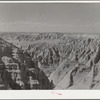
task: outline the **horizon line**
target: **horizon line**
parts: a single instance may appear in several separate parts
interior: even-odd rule
[[[26,32],[22,31],[16,32],[17,31],[13,32],[15,31],[9,32],[11,31],[7,32],[6,31],[4,32],[0,31],[0,33],[65,33],[74,34],[78,33],[76,34],[100,34],[100,32],[94,32],[96,33],[92,32],[56,32],[58,31],[54,32]]]

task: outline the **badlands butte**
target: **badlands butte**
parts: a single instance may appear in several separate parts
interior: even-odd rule
[[[34,32],[28,32],[30,33],[24,32],[1,32],[0,35],[0,85],[0,89],[42,89],[48,90],[50,89],[61,90],[74,89],[72,90],[83,89],[100,89],[100,34],[98,33],[92,34],[94,33],[73,33],[47,32],[42,33]],[[13,66],[15,66],[16,64],[17,68]]]

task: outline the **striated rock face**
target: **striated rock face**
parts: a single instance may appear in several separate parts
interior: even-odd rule
[[[66,61],[61,63],[64,63],[62,64],[50,75],[49,79],[53,81],[55,85],[55,89],[95,89],[99,88],[99,78],[96,77],[99,77],[99,67],[100,65],[98,63],[100,60],[100,50],[99,41],[96,40],[98,39],[94,39],[94,41],[90,41],[90,38],[87,42],[82,45],[84,47],[80,52],[81,46],[78,46],[82,43],[77,43],[78,48],[76,49],[79,50],[77,54],[75,54],[74,55],[75,56],[77,55],[77,60],[76,57],[74,59],[73,56],[72,52],[71,51],[70,56],[68,60],[66,58]],[[65,66],[69,65],[68,69],[66,66],[66,70],[64,70]],[[87,45],[85,48],[86,43]],[[82,42],[82,41],[83,40],[79,41]],[[95,48],[92,47],[95,46]],[[63,74],[58,74],[61,73]],[[65,62],[67,61],[67,63]],[[70,65],[69,63],[70,61]]]
[[[54,89],[99,89],[100,85],[100,78],[99,80],[100,72],[100,67],[99,69],[100,63],[100,34],[93,34],[75,33],[34,33],[14,33],[16,34],[10,33],[1,33],[0,36],[4,39],[11,43],[12,43],[18,47],[20,46],[21,51],[22,50],[19,54],[19,52],[15,50],[11,50],[14,51],[11,53],[14,59],[17,59],[18,62],[22,62],[25,64],[26,68],[30,69],[33,65],[35,69],[40,70],[41,74],[43,74],[47,80],[46,83],[44,83],[44,81],[41,82],[42,86],[43,86],[42,89],[46,88],[50,86],[51,87]],[[23,79],[25,79],[24,74],[26,75],[23,70]],[[42,80],[41,77],[37,80]],[[49,86],[48,85],[43,85],[43,84],[49,84]],[[9,57],[10,57],[10,55],[6,55]],[[22,66],[24,66],[23,63]],[[22,67],[21,67],[22,69],[24,68]],[[23,55],[22,53],[23,51]],[[52,86],[51,85],[52,82]]]

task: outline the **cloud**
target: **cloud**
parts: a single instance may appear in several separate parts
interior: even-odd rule
[[[15,21],[13,22],[0,22],[0,26],[22,26],[23,24],[23,26],[36,27],[75,27],[77,25],[75,24],[57,24],[51,23],[39,22],[35,22],[21,21]]]

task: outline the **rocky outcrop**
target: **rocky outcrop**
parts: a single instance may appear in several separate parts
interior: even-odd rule
[[[53,83],[49,81],[48,77],[45,74],[38,66],[38,60],[36,61],[32,60],[31,56],[27,53],[27,51],[25,52],[17,47],[7,42],[2,39],[0,41],[0,51],[1,49],[0,55],[1,53],[0,58],[0,77],[1,75],[0,80],[0,89],[18,89],[16,90],[23,89],[52,89],[53,87]]]
[[[85,41],[85,37],[83,37],[84,41],[82,40],[79,41],[81,42],[78,42],[79,40],[73,44],[78,44],[77,45],[77,46],[74,51],[73,49],[72,51],[71,51],[69,56],[69,58],[67,54],[67,59],[60,63],[60,67],[59,65],[58,68],[50,75],[49,79],[52,80],[53,80],[55,87],[54,89],[98,89],[96,88],[100,86],[96,84],[99,84],[99,79],[97,79],[97,76],[99,76],[99,68],[98,70],[99,65],[98,63],[100,60],[100,49],[99,45],[97,40],[95,38],[94,40],[89,38],[88,40],[87,37]],[[66,71],[65,68],[64,70],[65,66],[69,65],[69,67],[66,67]],[[98,44],[98,45],[94,45],[94,44]],[[83,41],[83,45],[82,43]],[[75,45],[71,45],[73,46]]]

